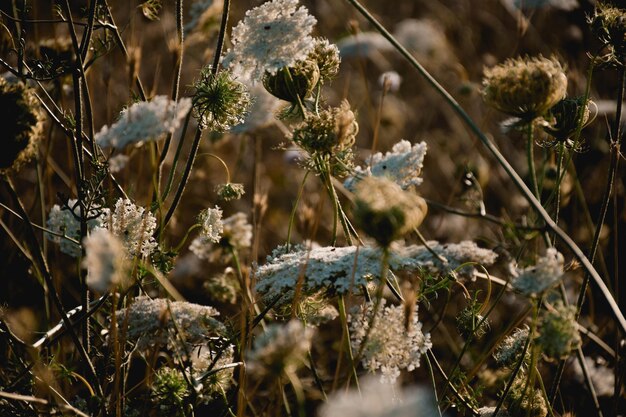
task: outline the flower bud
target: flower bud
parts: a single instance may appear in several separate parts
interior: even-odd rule
[[[276,97],[292,103],[297,103],[298,99],[303,100],[311,95],[312,91],[320,80],[320,72],[317,64],[313,61],[307,60],[297,62],[293,67],[283,68],[274,74],[266,73],[263,79],[263,83],[267,91]]]

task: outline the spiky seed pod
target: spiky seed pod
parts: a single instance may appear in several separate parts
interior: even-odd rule
[[[395,240],[416,228],[423,222],[427,212],[427,205],[424,199],[412,192],[405,191],[393,181],[383,177],[367,177],[357,184],[354,214],[356,223],[369,235],[375,239],[381,246],[387,247]]]
[[[37,151],[37,146],[42,133],[44,116],[35,96],[32,90],[23,83],[10,83],[0,76],[0,106],[1,111],[0,122],[2,127],[3,151],[0,156],[0,175],[18,171],[22,165],[34,157]]]
[[[505,113],[519,118],[525,121],[530,121],[542,115],[555,104],[565,97],[567,88],[567,79],[562,66],[555,58],[548,59],[540,56],[533,58],[527,57],[507,60],[501,64],[489,69],[485,69],[483,83],[483,97],[487,104]]]
[[[579,97],[570,99],[566,98],[558,102],[548,111],[547,120],[549,125],[544,127],[545,131],[552,136],[559,142],[564,142],[575,134],[580,124],[581,130],[586,124],[590,123],[590,111],[588,103],[585,106],[585,101],[583,97]]]
[[[617,7],[613,7],[603,3],[598,3],[594,15],[590,18],[590,23],[593,31],[600,40],[612,48],[615,53],[622,64],[626,56],[626,10]]]
[[[231,127],[243,122],[251,104],[251,99],[246,86],[242,83],[233,79],[229,71],[219,71],[217,75],[213,74],[210,67],[206,67],[202,70],[200,80],[194,84],[195,92],[192,101],[194,113],[201,126],[212,131],[221,132],[228,131]]]
[[[263,84],[268,92],[278,98],[292,103],[296,103],[310,96],[320,79],[320,72],[317,65],[314,61],[308,59],[306,60],[297,62],[293,67],[284,68],[273,74],[266,72],[263,78]]]

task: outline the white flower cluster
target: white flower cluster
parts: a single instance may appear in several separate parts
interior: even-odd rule
[[[372,372],[380,369],[382,373],[381,381],[387,383],[394,383],[400,374],[401,369],[413,370],[420,366],[420,359],[432,346],[429,333],[422,333],[422,324],[418,320],[416,311],[407,326],[404,306],[386,306],[386,300],[382,298],[372,328],[368,332],[374,311],[375,303],[371,302],[361,306],[349,317],[352,348],[356,352],[363,352],[362,362],[365,368]]]
[[[193,375],[197,379],[203,379],[200,402],[209,402],[214,396],[223,395],[230,386],[234,368],[227,366],[233,363],[234,353],[234,348],[230,344],[217,360],[211,370],[208,370],[209,366],[213,364],[216,354],[207,346],[203,346],[193,351],[191,358]],[[208,378],[203,378],[205,372],[209,372]]]
[[[130,144],[140,144],[148,140],[155,140],[167,133],[172,133],[181,123],[191,108],[191,99],[183,98],[178,102],[170,100],[167,96],[157,96],[149,102],[143,101],[135,103],[121,112],[118,121],[110,126],[105,125],[95,136],[96,143],[102,147],[110,147],[121,149]]]
[[[443,273],[454,270],[457,275],[473,278],[476,271],[475,267],[471,265],[461,266],[463,264],[470,262],[479,264],[485,267],[494,264],[498,255],[490,249],[480,248],[474,241],[464,241],[453,244],[441,244],[436,241],[427,241],[429,249],[421,245],[412,245],[406,246],[400,245],[394,248],[394,252],[390,260],[390,266],[394,269],[400,270],[404,269],[409,270],[415,270],[419,269],[426,270],[434,274]],[[445,264],[432,254],[431,251],[447,260]]]
[[[267,263],[258,268],[256,274],[257,283],[256,289],[259,293],[271,296],[281,294],[296,287],[299,278],[303,273],[305,277],[304,289],[313,291],[322,288],[330,288],[339,293],[346,293],[359,290],[359,288],[367,283],[368,278],[380,276],[381,258],[381,253],[379,249],[370,247],[318,247],[310,250],[299,246],[294,248],[293,252],[285,253],[281,246],[274,253],[274,257],[267,257]]]
[[[119,324],[128,323],[126,336],[128,340],[136,343],[139,350],[144,350],[156,346],[166,346],[172,349],[176,349],[176,341],[180,338],[190,345],[201,345],[212,335],[224,336],[226,327],[214,317],[219,315],[218,311],[212,307],[185,302],[175,302],[164,299],[151,299],[146,296],[140,296],[133,301],[130,307],[116,312]]]
[[[554,248],[548,248],[545,256],[538,259],[537,263],[533,266],[521,269],[517,268],[513,270],[513,278],[511,282],[512,286],[518,291],[528,296],[540,293],[548,289],[562,279],[564,272],[564,256]]]
[[[525,325],[524,327],[515,329],[513,333],[505,338],[500,344],[494,354],[494,358],[498,364],[506,366],[511,366],[516,364],[519,360],[525,344],[529,336],[529,328]]]
[[[281,294],[296,287],[299,278],[304,274],[304,291],[314,291],[324,288],[343,294],[359,290],[361,286],[366,285],[370,278],[380,277],[382,252],[378,247],[365,246],[333,247],[317,247],[309,249],[296,245],[290,253],[285,253],[284,247],[279,247],[267,259],[267,263],[258,268],[256,274],[257,283],[256,289],[259,293],[270,296]],[[440,244],[432,241],[427,243],[432,251],[445,258],[448,262],[444,265],[426,247],[419,245],[406,246],[401,244],[392,245],[389,260],[389,266],[392,271],[414,271],[420,269],[435,273],[440,273],[459,268],[461,264],[471,261],[487,266],[495,262],[497,254],[488,249],[479,248],[474,242],[466,241],[456,244]],[[465,266],[455,272],[460,275],[473,276],[475,269],[471,266]]]
[[[373,377],[365,377],[361,383],[360,390],[340,391],[321,406],[319,412],[319,417],[431,417],[440,417],[435,398],[432,393],[425,389],[417,387],[401,388],[393,384],[385,384]]]
[[[215,243],[219,242],[224,229],[222,218],[223,211],[217,206],[214,208],[210,208],[202,211],[199,216],[198,219],[202,228],[202,232],[201,236],[206,240]]]
[[[66,207],[61,208],[60,206],[55,204],[52,208],[48,216],[47,225],[50,230],[59,234],[63,234],[68,237],[75,240],[76,242],[48,233],[45,235],[48,240],[59,243],[61,252],[65,253],[73,257],[79,257],[81,254],[81,247],[78,243],[80,240],[80,221],[81,209],[76,199],[69,199]],[[99,215],[95,210],[89,210],[87,223],[88,231],[101,226],[107,215],[108,210],[104,209]]]
[[[222,221],[222,230],[221,237],[218,241],[222,240],[235,249],[239,250],[249,248],[252,243],[252,226],[248,223],[246,213],[238,212]],[[192,242],[189,248],[195,255],[201,259],[215,260],[223,255],[228,259],[230,254],[224,254],[221,250],[217,250],[212,243],[212,241],[202,236],[198,236]]]
[[[292,320],[283,325],[274,323],[269,325],[264,333],[256,338],[254,342],[254,346],[247,356],[247,369],[256,374],[263,374],[269,372],[280,372],[284,371],[288,373],[295,371],[304,361],[307,353],[310,349],[312,340],[315,333],[315,329],[309,326],[305,326],[299,320]]]
[[[360,180],[366,176],[386,177],[398,184],[403,189],[422,184],[423,179],[419,176],[423,167],[423,161],[428,146],[423,142],[413,145],[408,141],[402,140],[393,146],[392,151],[384,154],[378,152],[367,159],[367,164],[364,169],[356,166],[354,176],[347,179],[344,184],[348,189],[353,191]]]
[[[86,237],[83,241],[86,253],[82,263],[83,268],[87,269],[88,273],[86,283],[90,290],[95,291],[100,293],[104,293],[120,285],[124,285],[127,275],[127,265],[128,261],[126,251],[123,244],[120,239],[111,233],[108,229],[102,228],[97,228]]]
[[[261,80],[265,73],[275,74],[281,68],[290,66],[299,60],[303,60],[314,47],[314,38],[310,36],[317,19],[310,15],[305,7],[298,7],[298,0],[272,0],[247,11],[243,20],[233,28],[231,37],[233,45],[224,57],[223,64],[242,79]]]
[[[157,224],[156,219],[153,214],[143,208],[136,205],[129,199],[119,198],[116,203],[114,210],[104,221],[103,227],[107,228],[122,241],[130,256],[147,257],[157,248],[157,243],[153,236]]]

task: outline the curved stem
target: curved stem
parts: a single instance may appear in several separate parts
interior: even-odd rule
[[[614,298],[601,277],[579,246],[553,221],[548,213],[526,185],[520,176],[492,142],[481,130],[467,113],[442,85],[441,86],[423,66],[362,6],[358,0],[347,0],[379,31],[422,76],[426,81],[450,106],[457,115],[469,128],[488,150],[507,174],[517,188],[546,224],[575,256],[597,285],[606,301],[622,332],[626,334],[626,319],[616,303]]]

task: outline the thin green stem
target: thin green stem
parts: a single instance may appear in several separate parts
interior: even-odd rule
[[[540,195],[538,186],[536,169],[535,165],[534,154],[534,125],[533,121],[529,121],[527,128],[527,154],[528,172],[530,187],[533,192],[536,199],[540,202]]]
[[[289,252],[291,243],[291,236],[293,227],[295,220],[295,216],[297,212],[297,209],[303,193],[305,187],[306,181],[310,173],[310,170],[306,170],[306,171],[300,186],[298,192],[296,199],[294,202],[292,210],[290,215],[287,234],[286,242],[286,252]]]

